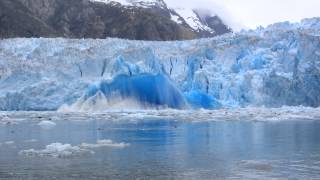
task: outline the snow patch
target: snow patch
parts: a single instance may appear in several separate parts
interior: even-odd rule
[[[161,8],[161,7],[165,8],[166,6],[167,5],[163,2],[158,0],[89,0],[92,2],[99,2],[107,4],[118,3],[125,7],[139,7],[148,8],[153,6],[157,6]]]
[[[180,24],[184,23],[182,22],[179,16],[172,14],[171,15],[171,20],[179,24]]]
[[[128,6],[133,4],[130,3],[126,0],[89,0],[92,2],[98,2],[108,4],[113,3],[111,2],[116,2],[122,4],[120,5]]]
[[[186,22],[191,28],[198,32],[202,30],[208,31],[212,33],[214,33],[214,30],[209,27],[208,26],[203,24],[194,10],[190,9],[182,8],[176,8],[175,10]]]

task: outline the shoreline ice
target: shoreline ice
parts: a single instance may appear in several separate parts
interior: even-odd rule
[[[58,121],[90,121],[94,120],[101,121],[113,121],[111,122],[150,120],[166,120],[189,121],[195,122],[198,121],[250,121],[273,122],[279,121],[302,120],[320,120],[320,108],[300,107],[267,108],[263,107],[223,109],[215,110],[176,110],[172,109],[154,110],[129,110],[125,111],[121,110],[117,110],[101,112],[66,112],[66,113],[54,111],[42,111],[44,112],[36,111],[0,111],[0,125],[2,124],[6,125],[23,121],[27,121],[29,120],[38,122],[50,120],[50,122],[54,123]],[[42,120],[38,120],[40,116]]]

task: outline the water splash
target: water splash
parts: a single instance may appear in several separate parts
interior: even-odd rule
[[[161,109],[165,108],[182,109],[190,108],[184,96],[176,86],[171,82],[169,78],[162,74],[155,75],[147,74],[133,76],[123,75],[116,76],[112,82],[102,81],[98,85],[94,84],[90,85],[84,95],[71,105],[64,105],[59,108],[59,112],[72,112],[76,111],[85,112],[99,112],[108,110],[135,109]]]

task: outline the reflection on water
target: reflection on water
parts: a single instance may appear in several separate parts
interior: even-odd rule
[[[168,120],[155,120],[110,122],[106,120],[76,121],[55,121],[56,126],[50,129],[44,129],[39,126],[37,121],[22,121],[16,124],[0,124],[0,179],[137,179],[148,179],[152,178],[165,179],[241,179],[281,178],[310,179],[320,178],[320,121],[286,121],[271,123],[266,122],[234,121],[204,122],[191,122]],[[110,139],[114,142],[129,142],[130,146],[123,148],[102,147],[93,149],[94,154],[68,158],[38,157],[30,157],[18,155],[19,151],[30,149],[44,149],[46,145],[57,142],[76,146],[82,143],[88,143],[93,144],[102,139]]]

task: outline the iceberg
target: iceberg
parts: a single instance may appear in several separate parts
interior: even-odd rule
[[[266,107],[301,106],[320,107],[320,18],[312,18],[293,24],[287,22],[271,25],[266,28],[227,34],[219,37],[186,41],[163,42],[141,41],[134,41],[110,38],[106,39],[66,39],[26,38],[6,39],[0,40],[0,110],[4,111],[13,110],[28,110],[43,111],[47,110],[94,111],[103,111],[114,108],[119,108],[158,109],[164,108],[181,109],[212,109],[242,107]]]

